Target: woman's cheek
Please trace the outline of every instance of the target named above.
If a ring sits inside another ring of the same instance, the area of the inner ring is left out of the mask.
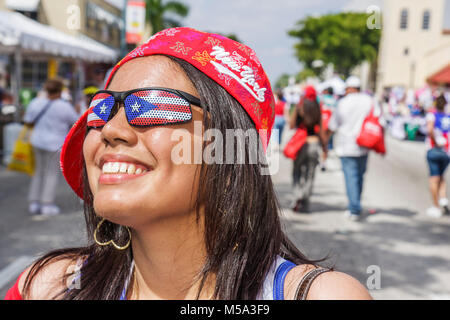
[[[86,136],[83,145],[83,153],[90,189],[94,195],[97,189],[98,185],[98,172],[96,175],[96,171],[95,160],[95,156],[96,152],[100,146],[100,142],[101,140],[100,135],[100,131],[98,130],[91,129]]]

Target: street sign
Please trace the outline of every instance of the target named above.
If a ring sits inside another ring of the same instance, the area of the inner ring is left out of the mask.
[[[130,44],[137,44],[141,42],[145,27],[145,2],[137,0],[128,1],[126,9],[126,42]]]

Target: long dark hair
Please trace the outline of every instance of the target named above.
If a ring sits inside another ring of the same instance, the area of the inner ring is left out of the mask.
[[[204,219],[205,241],[207,256],[203,267],[199,272],[200,288],[197,294],[198,298],[208,277],[215,274],[215,287],[213,299],[255,299],[272,264],[279,255],[297,264],[315,264],[320,261],[310,261],[295,247],[282,230],[279,214],[280,210],[270,175],[261,174],[263,163],[251,164],[201,164],[199,172],[200,185],[196,199],[197,217],[199,217],[200,204],[204,207]],[[35,275],[47,264],[57,260],[69,258],[75,260],[80,257],[87,257],[81,269],[81,288],[56,293],[54,298],[67,299],[119,299],[129,277],[133,258],[131,247],[126,250],[120,251],[111,246],[99,246],[94,243],[93,236],[95,229],[101,218],[95,214],[93,206],[93,197],[88,184],[86,169],[83,173],[84,189],[84,209],[89,245],[85,247],[59,250],[48,253],[37,261],[32,268],[26,280],[24,293],[29,292],[31,282]],[[190,64],[174,57],[168,57],[173,61],[179,64],[193,83],[201,98],[201,103],[208,112],[204,112],[203,122],[205,130],[212,128],[221,130],[225,141],[227,129],[255,130],[254,124],[240,104],[219,85]],[[120,243],[126,242],[126,233],[121,226],[107,222],[105,230],[101,229],[105,239],[116,239]],[[261,146],[246,140],[245,145],[246,159],[252,154],[263,152]],[[70,274],[66,274],[62,282],[65,284]],[[203,147],[211,142],[205,141]]]
[[[302,118],[302,123],[308,128],[309,128],[313,129],[315,126],[320,124],[321,120],[321,112],[320,107],[317,101],[318,100],[307,99],[309,98],[303,98],[299,105],[299,108],[303,110],[301,114]]]

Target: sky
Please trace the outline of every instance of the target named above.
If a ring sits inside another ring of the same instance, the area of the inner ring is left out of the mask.
[[[235,33],[239,39],[255,51],[272,84],[284,73],[297,74],[302,68],[294,56],[294,45],[296,40],[287,35],[288,30],[294,28],[297,21],[309,15],[319,15],[339,11],[351,1],[347,0],[266,0],[229,0],[225,1],[209,0],[182,0],[190,7],[189,16],[182,21],[183,25],[204,31],[217,32],[225,34]]]
[[[295,74],[301,70],[301,66],[294,56],[294,46],[296,39],[288,36],[287,31],[295,27],[296,22],[309,15],[319,15],[339,12],[343,10],[365,10],[369,5],[381,3],[382,0],[246,0],[177,0],[190,6],[189,15],[181,21],[182,25],[205,31],[216,32],[224,34],[236,34],[239,39],[255,51],[273,86],[282,73]],[[110,2],[120,4],[123,0],[107,0]]]

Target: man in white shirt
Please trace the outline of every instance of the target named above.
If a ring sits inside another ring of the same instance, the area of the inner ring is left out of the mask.
[[[328,128],[328,137],[334,132],[334,146],[336,155],[340,157],[345,178],[346,191],[349,203],[347,214],[351,220],[358,220],[362,211],[361,204],[361,195],[363,187],[363,177],[367,167],[368,149],[359,146],[356,141],[361,129],[364,120],[369,113],[373,105],[373,99],[369,95],[360,92],[360,81],[357,77],[351,76],[346,81],[346,96],[339,101],[336,109],[329,121]]]

